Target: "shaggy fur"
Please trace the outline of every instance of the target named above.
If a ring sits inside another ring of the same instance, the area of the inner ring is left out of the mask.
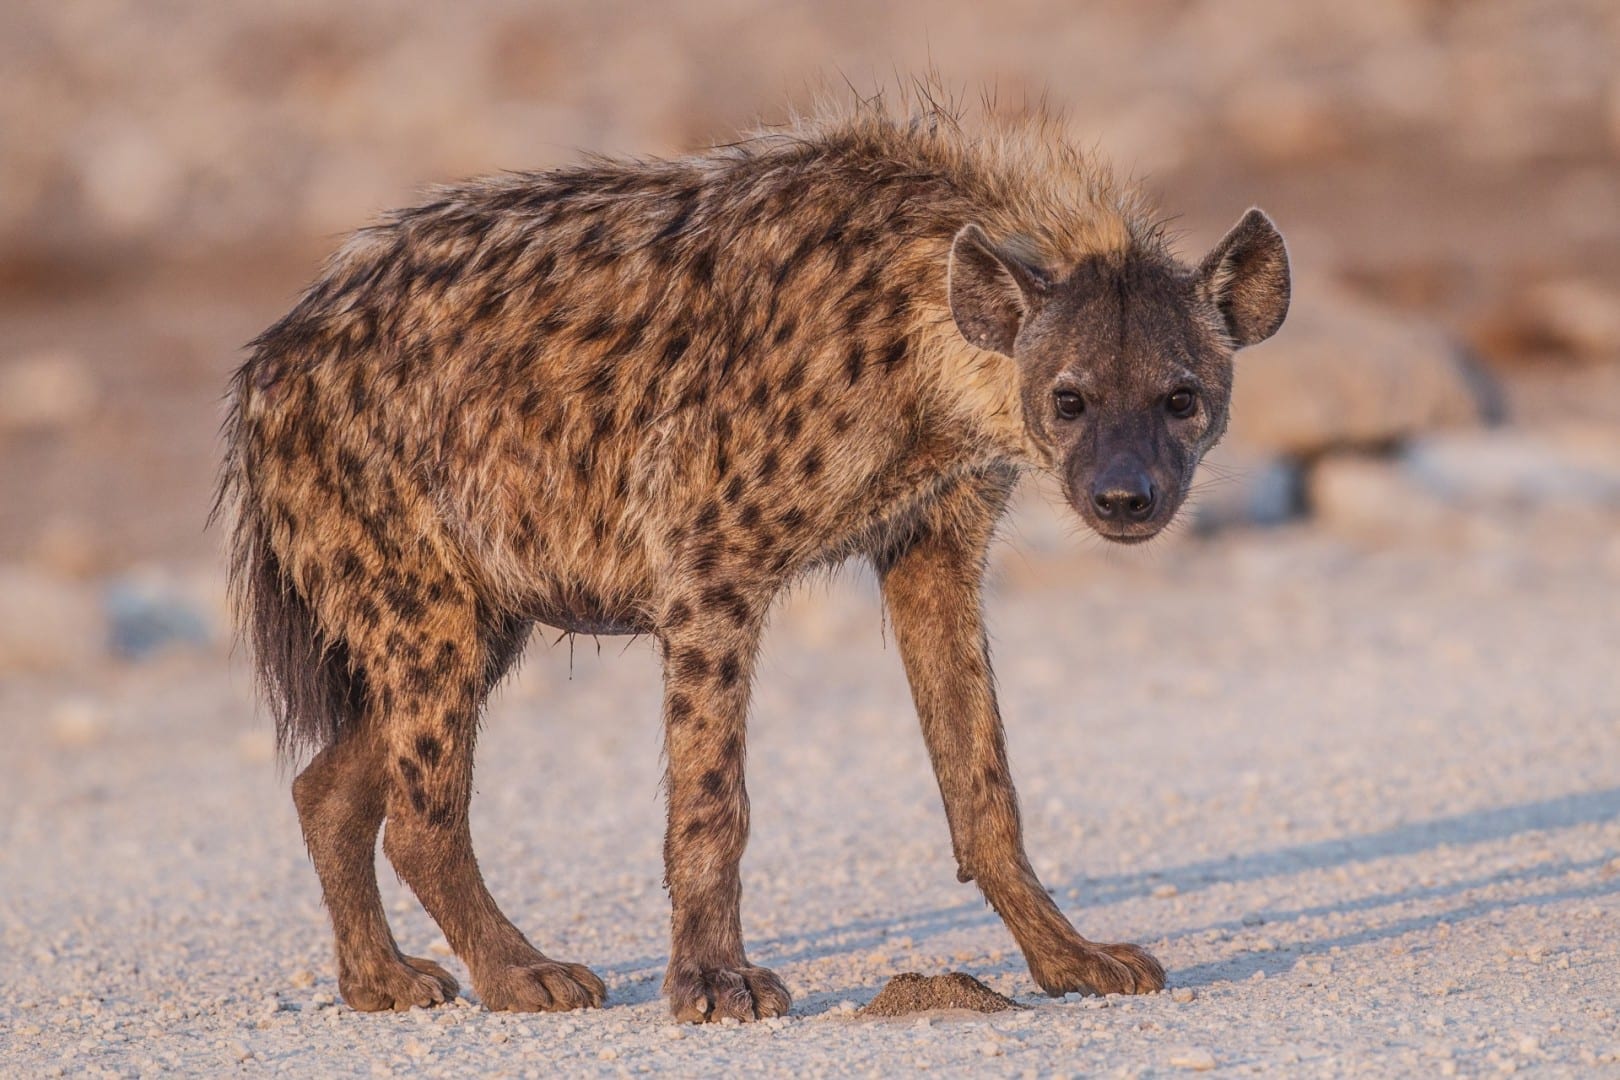
[[[969,345],[965,328],[1027,324],[1037,302],[997,292],[996,266],[1037,268],[1040,289],[1090,268],[1175,267],[1142,201],[1047,124],[991,125],[977,135],[937,108],[906,119],[869,105],[675,161],[602,161],[455,185],[354,235],[288,315],[258,337],[232,384],[220,505],[232,516],[231,567],[237,610],[286,753],[314,757],[294,785],[295,802],[335,928],[341,993],[356,1009],[403,1008],[452,998],[457,984],[441,967],[398,951],[378,900],[372,845],[386,819],[384,851],[442,928],[489,1008],[536,1010],[601,1004],[604,986],[587,968],[546,958],[495,907],[474,861],[467,818],[479,710],[538,622],[570,632],[655,634],[666,663],[667,875],[674,913],[667,988],[676,1017],[693,1020],[780,1015],[790,1006],[786,988],[743,953],[738,867],[748,829],[744,722],[758,641],[774,596],[804,571],[859,555],[875,564],[939,780],[963,880],[975,879],[1004,918],[1046,991],[1149,991],[1163,985],[1162,968],[1138,948],[1088,943],[1053,905],[1025,858],[981,620],[979,586],[987,544],[1021,468],[1058,468],[1055,439],[1032,419],[1018,348]],[[959,235],[972,222],[989,255],[970,263]],[[1198,310],[1208,340],[1221,338],[1217,297]]]

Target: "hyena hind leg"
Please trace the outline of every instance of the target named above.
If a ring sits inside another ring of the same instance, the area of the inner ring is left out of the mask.
[[[517,625],[481,626],[475,604],[440,606],[414,627],[402,628],[405,644],[370,682],[370,689],[393,704],[380,735],[387,777],[385,854],[444,932],[450,947],[467,963],[475,992],[491,1010],[561,1011],[602,1005],[606,994],[603,982],[583,965],[555,961],[536,949],[500,910],[483,881],[473,849],[469,821],[477,714],[490,684],[516,655],[524,628]]]
[[[389,927],[378,890],[375,861],[377,834],[384,818],[386,778],[381,751],[368,725],[345,733],[316,756],[293,783],[293,795],[304,837],[318,876],[334,930],[339,989],[344,1001],[357,1011],[400,1010],[452,1001],[460,990],[456,980],[440,966],[428,960],[405,956],[398,948]]]

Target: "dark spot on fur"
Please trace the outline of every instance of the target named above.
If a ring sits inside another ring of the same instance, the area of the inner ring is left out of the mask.
[[[689,647],[680,651],[674,658],[674,666],[677,673],[684,678],[693,679],[698,679],[706,676],[709,670],[709,660],[705,653],[694,647]]]
[[[422,773],[418,765],[408,758],[401,756],[396,760],[401,773],[409,785],[420,785]]]
[[[441,805],[434,808],[428,816],[428,823],[432,828],[446,829],[452,826],[456,820],[456,816],[450,807]]]
[[[447,674],[454,664],[459,653],[458,645],[452,640],[442,640],[439,645],[434,662],[437,673],[441,675]]]
[[[414,746],[417,756],[425,763],[430,766],[434,766],[439,762],[442,752],[442,745],[435,736],[423,733],[416,738]]]
[[[814,479],[821,471],[823,466],[819,451],[811,450],[806,454],[801,463],[800,470],[803,477],[807,480]]]
[[[685,600],[677,600],[669,609],[665,617],[665,625],[669,628],[678,628],[686,623],[691,618],[691,607]]]
[[[795,391],[803,384],[807,368],[807,360],[801,356],[790,368],[780,384],[779,389],[781,393],[791,393]]]
[[[745,625],[749,619],[752,610],[746,600],[736,588],[730,585],[718,585],[707,588],[702,596],[706,606],[723,609],[728,613],[733,622],[740,626]]]
[[[685,694],[677,693],[670,695],[667,706],[670,724],[678,725],[688,720],[692,716],[694,709],[692,702]]]
[[[613,435],[617,425],[617,419],[611,404],[597,408],[594,418],[591,440],[593,444],[605,441]]]
[[[663,362],[665,366],[670,366],[676,363],[686,352],[690,343],[689,337],[684,334],[678,334],[667,342],[663,351]]]
[[[733,475],[724,489],[723,496],[727,504],[735,504],[741,496],[744,485],[742,477],[738,475]]]
[[[740,677],[741,670],[740,659],[735,653],[729,653],[723,658],[718,667],[716,674],[722,685],[729,687],[734,685]]]
[[[375,601],[370,596],[361,596],[355,602],[355,612],[362,624],[369,628],[375,628],[381,621],[381,612]]]
[[[653,243],[658,244],[666,243],[681,233],[688,223],[696,208],[696,200],[688,197],[686,201],[678,205],[674,213],[653,238]]]
[[[800,242],[779,265],[773,276],[773,287],[779,290],[814,249],[817,240],[816,236],[806,236]]]
[[[729,447],[731,428],[729,416],[722,414],[715,418],[715,443],[716,475],[724,478],[730,471]]]
[[[701,575],[708,575],[719,569],[726,546],[725,540],[717,536],[712,538],[696,549],[692,562],[693,571]]]
[[[699,288],[705,288],[711,284],[714,276],[716,253],[714,249],[706,246],[694,252],[689,263],[689,271],[694,285]]]
[[[723,773],[718,770],[709,770],[704,775],[701,782],[704,790],[711,798],[719,798],[726,789],[726,779]]]
[[[764,454],[757,471],[757,477],[762,482],[767,481],[774,476],[779,467],[779,454],[774,448]]]
[[[413,623],[421,619],[427,609],[421,598],[415,595],[414,579],[396,578],[389,581],[383,591],[383,597],[399,618],[408,623]]]
[[[364,566],[358,554],[351,548],[343,548],[337,556],[336,564],[338,573],[350,583],[358,582],[364,573]]]
[[[611,315],[603,312],[589,319],[579,331],[579,340],[583,343],[594,343],[603,340],[614,332],[616,324]],[[605,375],[607,387],[611,390],[613,375],[610,365],[604,365],[592,378],[593,383]]]

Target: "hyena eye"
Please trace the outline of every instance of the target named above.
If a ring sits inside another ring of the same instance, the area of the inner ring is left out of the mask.
[[[1184,387],[1171,393],[1166,400],[1166,407],[1170,414],[1177,418],[1188,418],[1195,412],[1197,405],[1197,395],[1191,390]]]
[[[1059,390],[1054,392],[1054,402],[1056,411],[1059,417],[1066,420],[1076,419],[1084,412],[1085,406],[1084,400],[1079,393],[1069,390]]]

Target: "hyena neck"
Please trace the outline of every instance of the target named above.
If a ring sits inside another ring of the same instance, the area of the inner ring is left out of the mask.
[[[915,333],[923,363],[919,364],[926,408],[961,441],[960,468],[1009,467],[1019,470],[1050,468],[1050,451],[1032,436],[1024,418],[1019,373],[1015,361],[1000,354],[972,347],[958,332],[944,303],[925,305]]]

